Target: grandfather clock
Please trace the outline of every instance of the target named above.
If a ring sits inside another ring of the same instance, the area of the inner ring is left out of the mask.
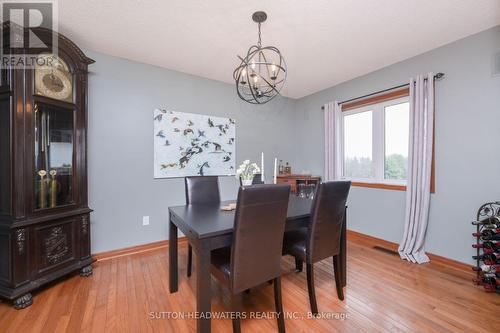
[[[92,258],[90,252],[90,211],[87,198],[87,67],[95,61],[86,56],[73,42],[59,34],[57,52],[39,54],[36,66],[19,66],[2,68],[0,74],[0,209],[0,296],[12,301],[16,308],[24,308],[32,304],[32,291],[49,282],[76,271],[85,276],[92,274]],[[38,27],[37,35],[47,46],[52,44],[52,31]],[[9,23],[3,23],[2,36],[8,35],[11,27]]]

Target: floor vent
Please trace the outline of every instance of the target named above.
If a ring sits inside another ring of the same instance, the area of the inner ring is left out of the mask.
[[[389,249],[379,246],[375,246],[372,248],[378,251],[383,252],[387,254],[395,255],[399,255],[399,253],[397,251]]]

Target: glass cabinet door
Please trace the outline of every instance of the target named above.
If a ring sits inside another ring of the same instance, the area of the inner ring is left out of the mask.
[[[34,177],[35,181],[35,209],[42,209],[53,208],[66,205],[73,203],[73,175],[74,147],[73,143],[74,139],[74,114],[73,110],[40,103],[35,103],[35,173]]]

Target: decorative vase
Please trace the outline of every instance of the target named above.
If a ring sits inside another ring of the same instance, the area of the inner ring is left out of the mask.
[[[56,178],[57,172],[56,170],[51,170],[49,173],[52,178],[50,181],[50,208],[55,208],[57,205],[57,182]]]
[[[46,170],[41,170],[37,172],[40,177],[39,186],[39,208],[44,209],[42,208],[47,208],[47,182],[45,178],[44,178],[47,174]]]
[[[253,179],[242,179],[242,186],[248,186],[252,185]]]

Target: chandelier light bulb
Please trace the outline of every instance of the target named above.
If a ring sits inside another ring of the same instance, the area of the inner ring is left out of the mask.
[[[271,66],[271,78],[274,82],[275,81],[277,77],[276,72],[276,65],[273,63]]]
[[[246,69],[243,69],[242,72],[241,79],[240,83],[242,84],[240,85],[245,85],[247,83],[246,80]]]

